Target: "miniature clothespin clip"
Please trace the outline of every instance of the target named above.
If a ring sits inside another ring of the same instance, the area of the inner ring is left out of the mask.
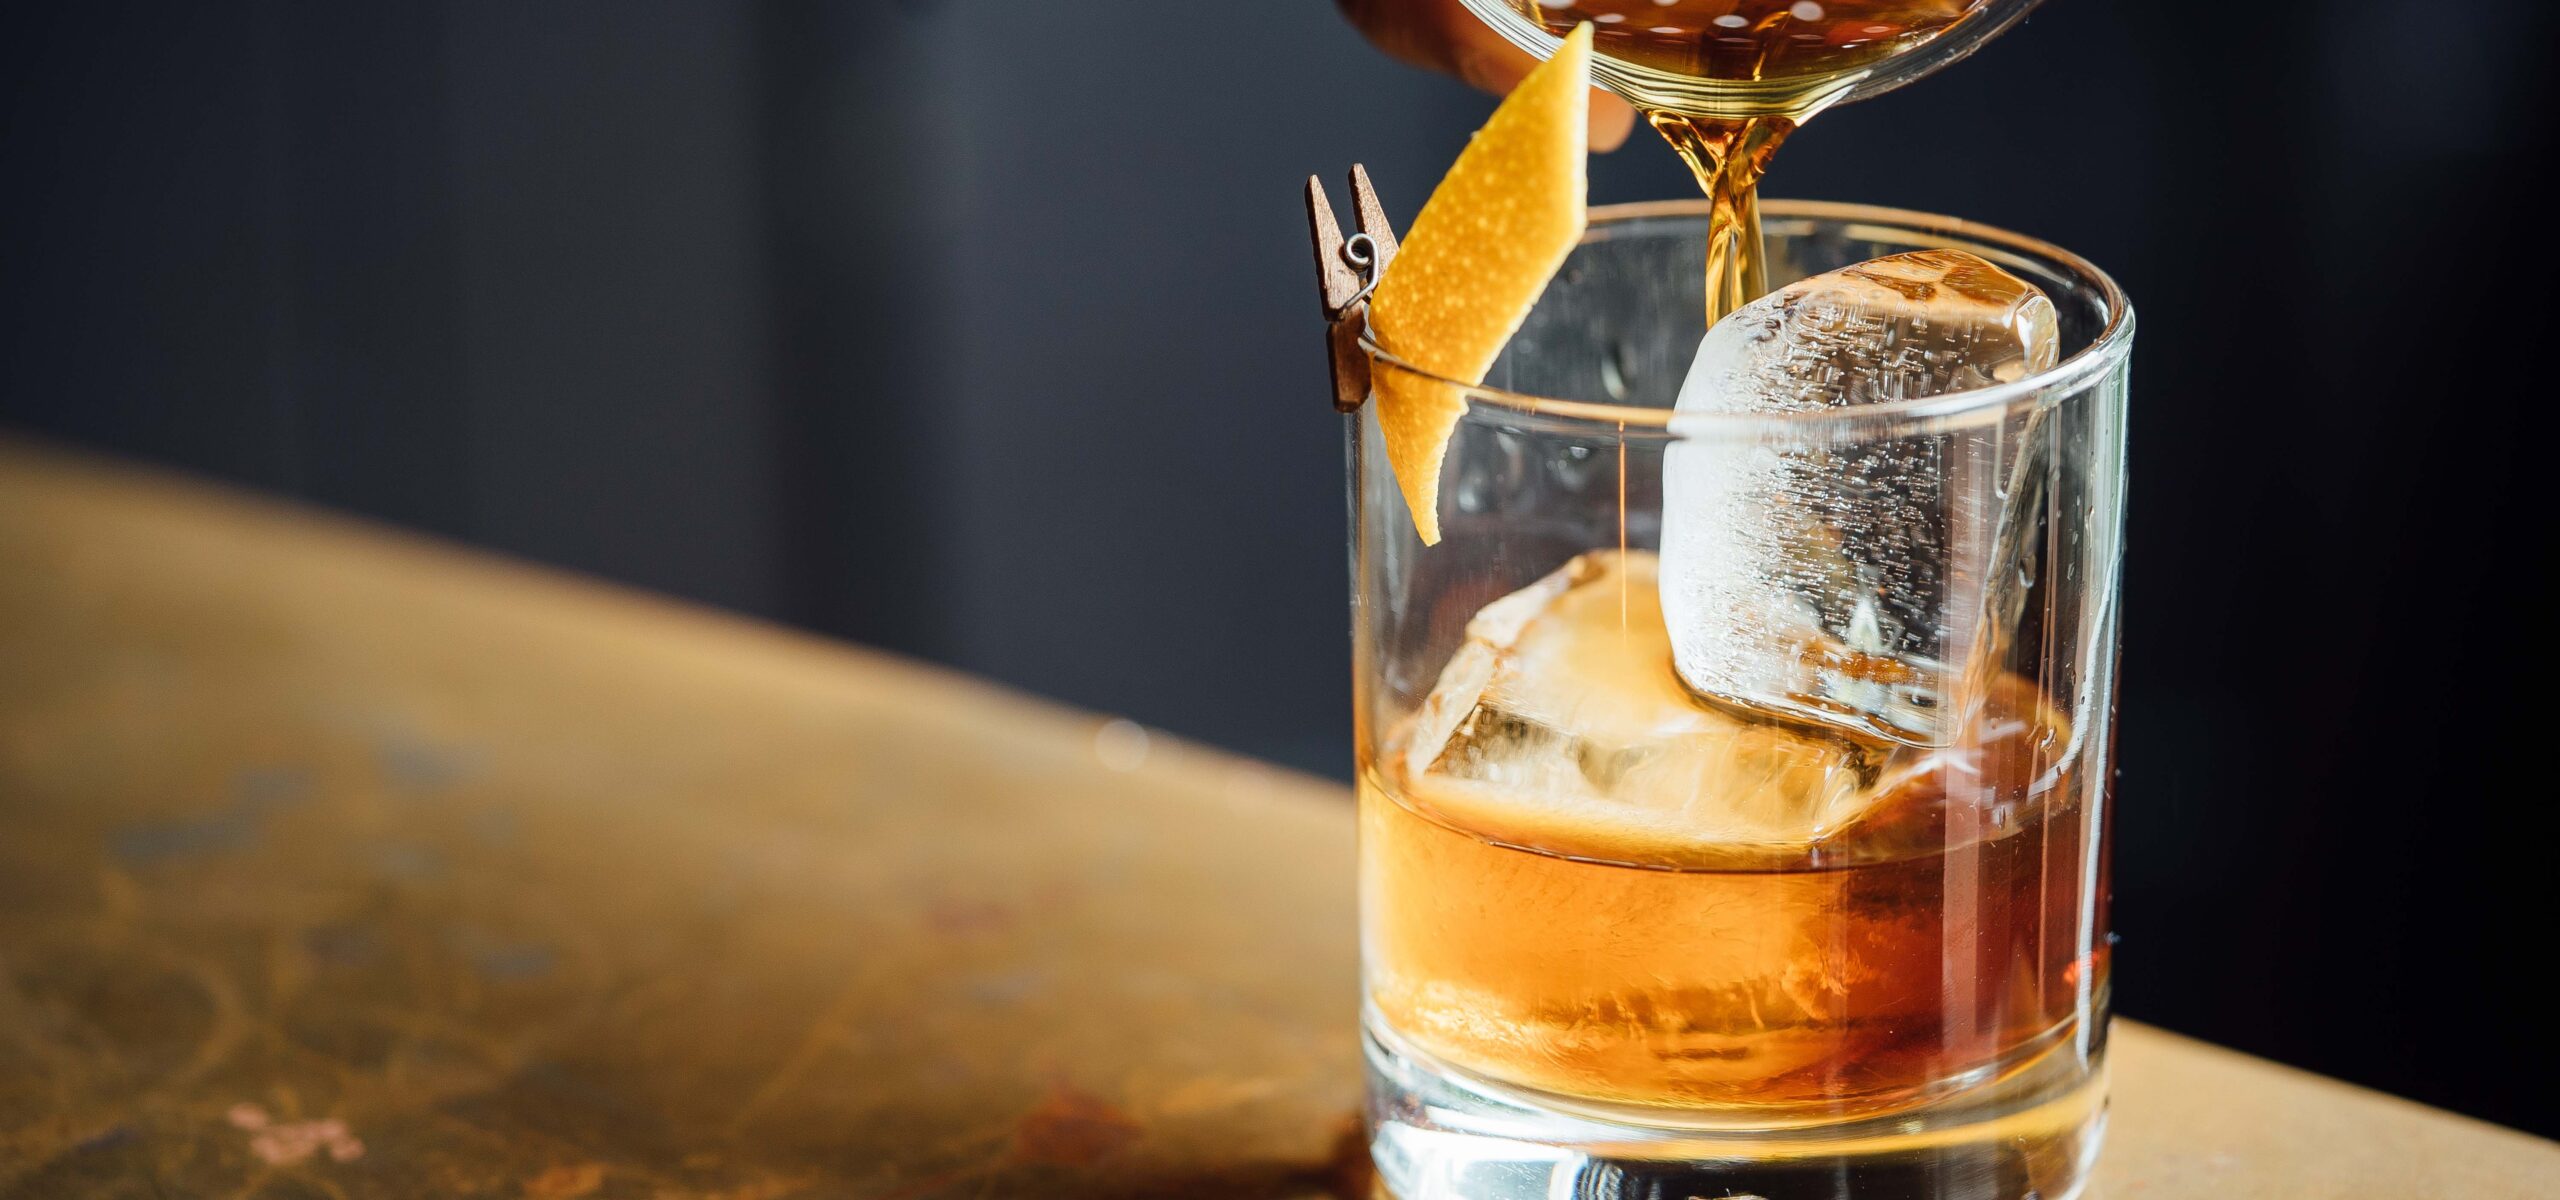
[[[1307,202],[1327,332],[1335,406],[1342,413],[1356,412],[1371,391],[1370,361],[1359,340],[1367,327],[1368,299],[1399,246],[1364,167],[1356,165],[1350,170],[1350,188],[1358,232],[1345,239],[1319,179],[1311,176],[1307,185]]]

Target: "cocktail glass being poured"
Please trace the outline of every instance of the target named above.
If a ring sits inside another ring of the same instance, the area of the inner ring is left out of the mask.
[[[1600,64],[1676,50],[1729,100],[1722,129],[1765,150],[1810,112],[1949,60],[2025,6],[1636,4],[1536,10],[1583,17],[1468,145],[1401,240],[1356,171],[1358,235],[1345,238],[1318,186],[1309,195],[1339,408],[1350,416],[1364,1010],[1372,1154],[1388,1193],[1401,1198],[2063,1198],[2082,1191],[2102,1132],[2109,954],[2107,865],[2130,304],[2103,272],[2056,246],[1958,220],[1863,206],[1756,202],[1726,158],[1701,174],[1734,186],[1705,200],[1585,210],[1585,105]],[[1604,31],[1642,15],[1656,37],[1598,57]],[[1674,35],[1730,27],[1760,38],[1744,49]],[[1656,116],[1678,138],[1705,118]]]

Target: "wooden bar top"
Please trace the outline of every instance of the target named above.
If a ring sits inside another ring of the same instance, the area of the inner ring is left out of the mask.
[[[1347,1197],[1367,1188],[1358,1137],[1352,813],[1344,789],[908,662],[61,450],[0,439],[0,1197],[632,1197],[739,1200],[833,1197]],[[2560,1146],[2119,1021],[2111,1130],[2097,1195],[2124,1198],[2560,1196]]]

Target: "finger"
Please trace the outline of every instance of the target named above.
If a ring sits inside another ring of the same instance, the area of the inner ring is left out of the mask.
[[[1627,140],[1635,123],[1636,111],[1631,105],[1613,93],[1595,87],[1589,113],[1589,140],[1591,148],[1598,152],[1615,151]]]
[[[1451,72],[1472,85],[1498,95],[1507,94],[1539,61],[1462,12],[1464,24],[1450,34]],[[1591,148],[1601,153],[1617,149],[1628,137],[1636,117],[1633,107],[1606,89],[1593,88],[1588,111],[1588,135]]]
[[[1381,48],[1404,61],[1445,72],[1485,91],[1506,95],[1536,64],[1536,59],[1518,49],[1466,11],[1458,0],[1337,0],[1345,15]],[[1633,108],[1614,94],[1594,88],[1589,111],[1589,141],[1595,151],[1614,150],[1628,138],[1635,116]]]

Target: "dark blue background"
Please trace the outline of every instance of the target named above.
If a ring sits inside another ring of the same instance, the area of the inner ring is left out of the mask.
[[[934,659],[1227,746],[1340,776],[1349,764],[1339,426],[1328,410],[1297,187],[1364,160],[1404,219],[1491,102],[1372,53],[1318,0],[613,3],[70,5],[0,19],[0,424],[168,463]],[[2534,0],[2273,0],[2243,5],[2057,0],[1969,63],[1886,99],[1825,115],[1776,160],[1770,193],[1950,211],[2061,241],[2119,273],[2141,310],[2117,863],[2122,1012],[2497,1120],[2557,1133],[2547,966],[2556,885],[2531,828],[2547,824],[2548,594],[2529,582],[2550,517],[2527,480],[2546,473],[2548,192],[2554,22]],[[1680,196],[1691,184],[1645,136],[1594,168],[1597,201]]]

